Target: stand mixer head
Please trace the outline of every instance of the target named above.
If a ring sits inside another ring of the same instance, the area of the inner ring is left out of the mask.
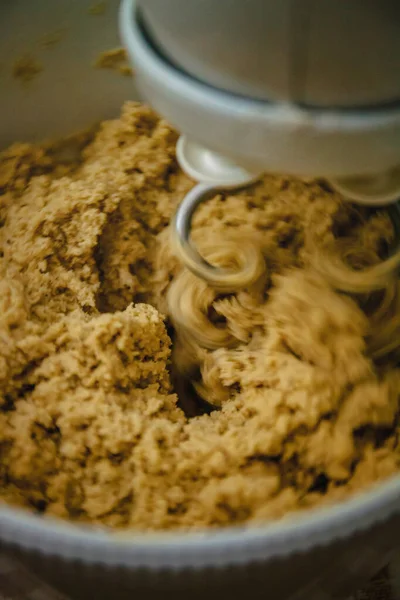
[[[250,283],[257,268],[243,267],[237,277],[211,266],[202,259],[190,240],[190,222],[196,206],[215,190],[242,187],[255,181],[264,171],[286,173],[297,176],[324,178],[348,200],[374,206],[382,206],[396,202],[400,195],[400,8],[396,0],[356,0],[350,4],[324,0],[283,0],[279,2],[228,0],[193,2],[185,0],[122,0],[120,25],[123,41],[135,66],[139,88],[152,105],[183,133],[177,145],[177,158],[183,170],[199,184],[183,200],[178,209],[173,229],[174,241],[181,261],[197,275],[222,288],[229,287],[234,280],[243,287]]]

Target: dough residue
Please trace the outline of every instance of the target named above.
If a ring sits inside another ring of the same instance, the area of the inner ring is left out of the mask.
[[[33,80],[43,71],[43,67],[35,57],[27,55],[19,58],[15,61],[12,70],[13,77],[18,80],[25,84],[29,84]]]
[[[95,64],[96,68],[106,69],[118,72],[122,75],[127,76],[131,76],[135,73],[128,62],[127,54],[125,49],[121,47],[111,49],[100,53],[97,58]]]
[[[48,515],[120,528],[155,529],[214,527],[237,523],[258,523],[321,504],[336,502],[399,471],[398,418],[400,381],[398,365],[398,282],[393,274],[378,269],[393,244],[393,226],[386,212],[358,208],[345,202],[324,183],[270,175],[243,191],[219,193],[196,210],[192,235],[201,252],[216,264],[229,265],[231,240],[251,240],[265,260],[265,271],[250,289],[222,294],[185,270],[174,256],[168,224],[181,198],[194,185],[178,168],[175,156],[176,132],[143,104],[126,103],[119,119],[102,123],[97,132],[78,138],[76,154],[62,153],[62,146],[16,144],[0,154],[0,496],[3,501]],[[361,289],[365,268],[369,274],[367,289]]]
[[[101,16],[105,14],[107,7],[107,2],[105,1],[101,1],[93,4],[89,7],[88,12],[90,15],[95,16]]]
[[[58,29],[58,30],[48,33],[42,36],[40,40],[42,47],[46,49],[51,48],[55,46],[60,42],[61,42],[65,34],[65,29]]]

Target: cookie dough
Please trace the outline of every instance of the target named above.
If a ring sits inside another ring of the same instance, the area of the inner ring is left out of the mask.
[[[168,225],[178,202],[193,184],[179,169],[175,157],[176,132],[146,106],[127,102],[119,119],[102,123],[96,132],[77,138],[75,153],[58,146],[14,145],[0,154],[0,501],[49,515],[118,528],[155,529],[188,529],[265,521],[318,505],[338,501],[399,471],[398,419],[400,376],[398,368],[399,286],[391,272],[376,272],[393,244],[393,228],[387,214],[349,205],[323,183],[269,175],[245,191],[220,193],[197,209],[192,235],[200,250],[217,264],[229,264],[229,242],[225,250],[221,240],[252,240],[265,259],[265,271],[252,288],[222,295],[183,269],[173,253]]]

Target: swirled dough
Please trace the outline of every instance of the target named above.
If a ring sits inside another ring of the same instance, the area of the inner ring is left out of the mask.
[[[349,205],[323,183],[269,175],[244,191],[216,195],[197,210],[192,233],[197,246],[212,259],[229,264],[232,241],[250,238],[262,255],[266,269],[251,288],[223,295],[184,270],[172,252],[168,225],[178,202],[193,184],[178,168],[175,158],[176,132],[145,106],[127,102],[119,119],[102,123],[97,132],[50,146],[15,145],[0,154],[0,496],[3,501],[49,515],[121,528],[158,529],[212,527],[277,519],[294,511],[341,499],[397,472],[399,465],[398,425],[399,391],[399,291],[394,265],[380,266],[393,244],[393,229],[388,215]]]

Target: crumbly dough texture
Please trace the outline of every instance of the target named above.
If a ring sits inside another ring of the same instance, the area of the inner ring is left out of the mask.
[[[398,419],[400,380],[395,349],[382,343],[382,302],[387,314],[397,301],[397,287],[393,277],[369,294],[351,294],[338,290],[321,267],[321,257],[339,258],[354,270],[379,263],[392,243],[393,230],[387,215],[348,205],[322,183],[269,175],[245,191],[221,193],[197,209],[192,236],[204,254],[212,255],[213,241],[249,237],[265,258],[266,274],[250,289],[222,295],[184,270],[173,254],[168,224],[178,202],[193,184],[178,168],[175,157],[176,133],[147,107],[127,102],[119,119],[102,123],[95,135],[78,138],[78,158],[65,160],[49,146],[14,145],[0,155],[0,369],[1,391],[0,430],[0,494],[2,501],[50,515],[119,528],[153,529],[192,528],[264,521],[319,504],[337,501],[396,472],[399,466]],[[200,398],[185,395],[191,386]],[[174,321],[183,314],[182,328]]]

